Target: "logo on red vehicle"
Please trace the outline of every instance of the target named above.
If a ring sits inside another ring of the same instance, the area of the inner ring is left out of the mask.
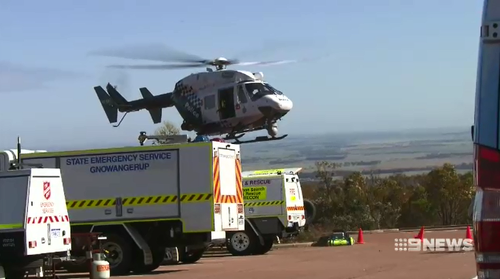
[[[46,199],[48,200],[51,196],[50,182],[46,181],[47,182],[43,182],[43,194],[45,198]]]

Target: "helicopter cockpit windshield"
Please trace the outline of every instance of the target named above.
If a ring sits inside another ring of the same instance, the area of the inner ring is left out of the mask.
[[[251,100],[254,101],[264,96],[269,95],[283,95],[283,93],[266,83],[254,82],[250,82],[252,83],[245,83],[245,88]]]

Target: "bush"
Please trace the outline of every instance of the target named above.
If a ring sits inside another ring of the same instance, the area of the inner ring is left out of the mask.
[[[360,228],[364,230],[406,227],[435,226],[468,224],[472,222],[468,210],[474,194],[472,173],[458,174],[452,165],[446,164],[431,171],[427,174],[408,176],[399,174],[383,178],[372,175],[367,178],[358,173],[353,173],[341,179],[334,179],[337,165],[326,162],[320,162],[316,164],[317,169],[316,173],[317,181],[313,182],[302,182],[304,198],[314,201],[317,210],[315,219],[307,231],[294,238],[282,241],[290,242],[305,241],[305,242],[316,241],[320,237],[334,231],[343,231],[356,230]]]

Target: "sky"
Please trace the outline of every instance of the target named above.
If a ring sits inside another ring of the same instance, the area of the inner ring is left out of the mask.
[[[118,129],[109,124],[92,88],[108,81],[118,83],[127,99],[140,98],[139,87],[147,86],[153,94],[170,92],[178,80],[201,69],[154,71],[135,70],[119,71],[106,69],[106,65],[134,63],[123,59],[90,56],[89,52],[105,48],[120,48],[142,44],[162,43],[179,50],[211,59],[221,56],[251,61],[285,59],[299,59],[298,63],[265,67],[232,67],[238,69],[264,72],[267,81],[290,97],[294,103],[293,109],[279,124],[280,134],[314,134],[330,132],[370,131],[471,126],[473,121],[474,96],[482,1],[448,0],[347,0],[271,1],[257,0],[241,2],[228,0],[192,1],[139,0],[77,1],[51,0],[42,1],[2,0],[0,4],[0,125],[0,148],[14,147],[18,134],[28,146],[67,148],[119,142],[135,143],[140,131],[153,132],[156,128],[146,111],[129,114]],[[174,108],[163,110],[163,119],[179,124],[183,121]]]

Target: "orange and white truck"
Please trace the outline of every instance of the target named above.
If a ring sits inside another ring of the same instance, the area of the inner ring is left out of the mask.
[[[283,169],[279,169],[248,171],[243,171],[243,193],[245,205],[246,226],[245,230],[241,231],[228,233],[228,239],[226,245],[231,254],[237,256],[263,254],[267,253],[272,247],[277,237],[282,238],[299,234],[306,224],[306,214],[304,206],[304,200],[298,174],[302,168],[287,168]]]
[[[236,144],[216,142],[199,142],[195,143],[177,143],[161,145],[55,152],[37,152],[21,154],[21,163],[48,168],[60,168],[65,189],[72,233],[100,232],[107,237],[102,242],[112,274],[144,273],[156,269],[164,259],[166,252],[182,262],[191,263],[200,259],[208,243],[218,240],[225,241],[227,232],[245,230],[245,218],[241,177],[240,146]],[[6,151],[0,154],[0,171],[17,160],[12,152]],[[85,271],[88,265],[83,261],[63,262],[65,268],[74,271]],[[72,249],[74,253],[78,246],[75,242]]]

